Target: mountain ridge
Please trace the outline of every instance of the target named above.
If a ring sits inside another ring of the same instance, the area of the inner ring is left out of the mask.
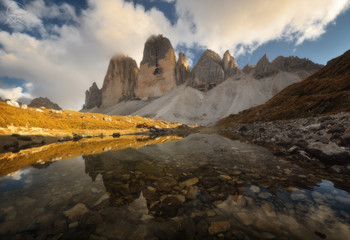
[[[350,111],[350,49],[343,54],[329,61],[326,66],[304,80],[289,86],[280,92],[264,104],[258,106],[230,116],[222,120],[221,124],[237,122],[249,122],[264,121],[283,120],[300,118],[332,113],[337,113],[343,111]]]
[[[164,120],[182,120],[187,124],[210,124],[224,116],[220,114],[214,118],[209,115],[207,120],[193,121],[187,121],[191,119],[197,119],[201,115],[205,116],[212,114],[216,111],[200,107],[201,113],[196,110],[194,116],[190,116],[191,110],[182,113],[188,116],[187,119],[170,117],[170,115],[178,116],[182,115],[164,101],[161,110],[167,105],[169,109],[163,111],[170,113],[166,116],[153,106],[145,107],[149,104],[154,104],[155,100],[160,98],[176,101],[173,99],[169,99],[168,95],[175,91],[179,94],[178,88],[184,84],[184,88],[189,87],[200,91],[191,96],[182,96],[186,99],[197,102],[211,94],[205,94],[228,80],[238,82],[228,85],[236,89],[228,96],[237,106],[228,107],[226,100],[219,97],[219,102],[214,99],[207,105],[216,108],[224,101],[227,109],[241,111],[242,105],[237,99],[244,102],[246,99],[249,103],[245,108],[255,106],[264,102],[288,85],[299,81],[320,69],[321,65],[314,63],[307,59],[301,59],[297,57],[278,57],[270,62],[266,54],[260,59],[256,65],[248,65],[242,69],[239,68],[236,60],[227,49],[222,58],[213,51],[208,49],[204,51],[198,62],[190,71],[185,53],[180,52],[177,60],[170,40],[161,35],[153,36],[146,41],[143,58],[138,69],[136,62],[130,58],[134,63],[134,73],[130,82],[134,83],[125,87],[118,79],[123,79],[123,70],[118,71],[113,75],[109,67],[101,90],[96,89],[94,84],[87,93],[85,105],[83,111],[100,112],[110,114],[142,114],[142,116],[165,117]],[[124,98],[116,98],[108,104],[104,104],[106,96],[102,94],[99,101],[99,93],[103,89],[112,95],[122,90],[133,94]],[[194,107],[179,99],[189,109]],[[255,100],[247,93],[250,92],[253,96],[257,95]],[[242,89],[246,87],[252,88],[252,91]],[[130,108],[136,111],[127,111],[126,106]],[[93,101],[92,96],[96,96],[98,98]],[[106,81],[111,82],[107,88]],[[147,109],[155,109],[147,113]],[[257,83],[261,80],[266,84]],[[126,59],[122,55],[120,59]],[[247,79],[245,83],[241,79]],[[212,95],[219,95],[219,92]],[[136,106],[131,106],[131,102]],[[175,95],[171,95],[178,99]]]

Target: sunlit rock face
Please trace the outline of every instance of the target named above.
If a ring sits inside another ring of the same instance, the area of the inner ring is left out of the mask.
[[[110,62],[107,73],[105,77],[102,89],[102,99],[101,101],[102,107],[108,107],[116,104],[121,101],[133,99],[135,96],[134,90],[139,70],[135,60],[129,57],[123,56],[116,56],[111,59]]]
[[[140,99],[144,99],[156,97],[159,97],[169,92],[177,86],[176,74],[175,73],[176,63],[176,59],[174,50],[169,40],[161,35],[156,36],[152,36],[146,41],[143,55],[143,59],[140,65],[140,70],[135,90],[135,96]]]
[[[100,107],[102,99],[102,96],[101,91],[98,87],[96,83],[94,82],[92,86],[85,92],[85,102],[84,109],[91,109],[95,107]]]
[[[227,50],[224,54],[222,62],[225,74],[225,79],[226,79],[242,71],[239,68],[235,58],[231,55],[229,51]]]
[[[182,84],[189,78],[190,74],[190,68],[187,62],[187,56],[183,53],[181,52],[180,51],[178,60],[176,64],[176,70],[175,68],[176,74],[177,85],[181,85]]]

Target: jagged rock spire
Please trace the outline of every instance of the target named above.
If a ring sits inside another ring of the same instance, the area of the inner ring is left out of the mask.
[[[140,65],[140,70],[138,78],[135,89],[135,96],[140,99],[145,99],[155,97],[159,97],[177,87],[177,82],[175,73],[176,61],[175,53],[173,48],[169,40],[161,35],[157,36],[152,36],[146,41],[143,55],[143,59]]]
[[[180,51],[178,60],[176,64],[176,69],[175,69],[177,85],[181,85],[182,84],[189,78],[190,74],[190,68],[187,62],[187,56],[183,53],[181,52]]]

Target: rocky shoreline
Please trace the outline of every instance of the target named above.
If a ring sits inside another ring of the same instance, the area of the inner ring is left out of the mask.
[[[229,128],[220,129],[219,132],[232,138],[237,138],[241,140],[247,140],[252,143],[271,148],[276,155],[286,156],[306,162],[315,163],[319,165],[326,165],[332,167],[330,168],[339,173],[350,172],[350,112],[343,112],[336,114],[327,116],[306,118],[293,120],[289,120],[266,122],[257,122],[249,124],[238,124],[233,127]]]

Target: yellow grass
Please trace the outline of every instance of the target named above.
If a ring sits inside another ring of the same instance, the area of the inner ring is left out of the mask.
[[[164,121],[148,119],[137,116],[127,117],[129,116],[111,116],[94,113],[82,113],[74,111],[64,110],[62,114],[58,113],[53,113],[48,109],[40,109],[44,112],[39,112],[34,108],[22,109],[10,106],[3,102],[0,102],[0,134],[5,135],[22,132],[24,134],[57,135],[63,133],[81,132],[88,134],[92,134],[104,132],[120,132],[124,133],[144,131],[147,127],[156,126],[160,128],[174,128],[179,126],[179,123],[168,123]],[[111,121],[102,120],[105,118],[111,118]],[[142,128],[136,126],[142,124]]]

